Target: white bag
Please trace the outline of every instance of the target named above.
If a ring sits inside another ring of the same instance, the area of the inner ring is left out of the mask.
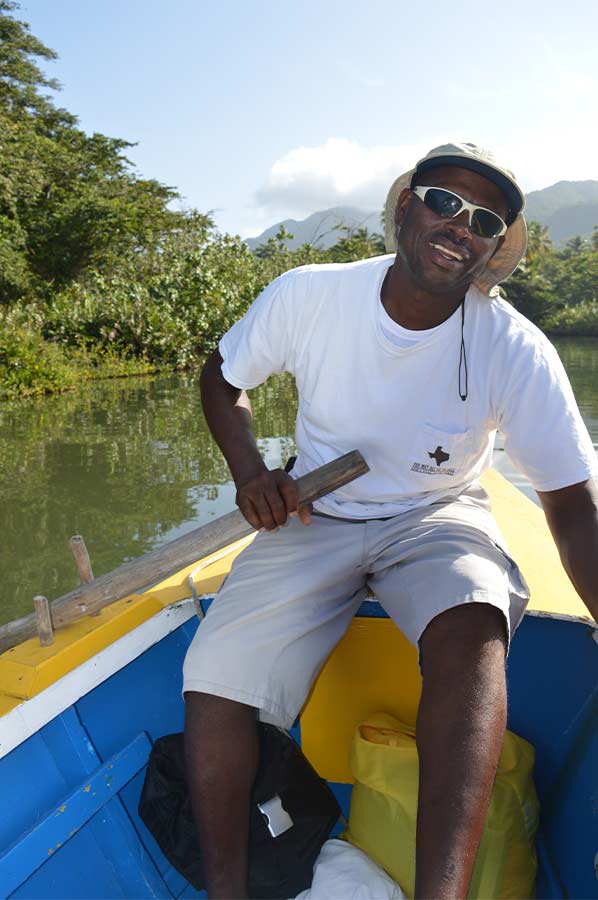
[[[314,866],[312,886],[298,895],[296,900],[406,900],[405,895],[391,877],[363,852],[344,840],[331,839],[324,844]]]

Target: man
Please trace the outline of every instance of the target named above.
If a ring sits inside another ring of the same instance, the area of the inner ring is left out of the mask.
[[[187,761],[210,898],[246,897],[248,800],[257,765],[256,710],[263,710],[287,727],[295,719],[325,658],[342,635],[370,585],[385,610],[420,651],[423,689],[417,724],[420,777],[417,831],[416,898],[462,898],[466,896],[502,745],[506,720],[505,656],[528,599],[526,584],[505,550],[478,479],[490,463],[495,433],[500,427],[511,458],[537,489],[566,570],[594,617],[598,617],[598,492],[595,487],[596,457],[557,354],[543,335],[496,294],[496,285],[513,271],[525,251],[524,197],[513,176],[487,152],[467,143],[436,148],[391,187],[385,211],[387,249],[397,253],[346,265],[307,266],[278,277],[224,337],[202,374],[202,395],[207,421],[231,468],[241,512],[261,533],[239,558],[189,650],[185,664]],[[251,411],[245,392],[282,370],[294,373],[299,393],[296,475],[358,447],[371,472],[316,503],[314,512],[298,508],[293,479],[282,471],[267,472],[251,432]]]

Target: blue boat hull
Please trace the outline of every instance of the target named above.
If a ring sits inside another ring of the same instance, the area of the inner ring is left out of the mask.
[[[0,896],[15,898],[84,898],[201,897],[168,863],[136,814],[150,743],[160,735],[182,730],[181,669],[185,653],[198,622],[191,618],[67,708],[0,760],[0,789],[4,807],[0,823]],[[528,614],[514,638],[508,665],[509,727],[529,740],[536,748],[536,783],[541,803],[541,827],[538,842],[539,865],[537,897],[598,897],[598,651],[592,626],[576,621]],[[350,796],[350,785],[334,785],[345,810]],[[380,613],[372,603],[365,603],[360,614]],[[293,731],[300,742],[301,722]]]

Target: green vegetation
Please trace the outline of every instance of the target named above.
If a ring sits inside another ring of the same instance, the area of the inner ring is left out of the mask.
[[[0,174],[0,400],[69,389],[83,379],[152,372],[161,369],[186,369],[195,366],[270,280],[291,267],[313,262],[346,262],[384,253],[383,239],[362,229],[340,231],[337,244],[325,252],[309,244],[289,252],[284,229],[253,254],[239,238],[218,233],[209,216],[196,211],[173,212],[169,204],[178,197],[176,190],[151,179],[140,178],[127,158],[128,142],[98,134],[88,135],[79,128],[75,117],[56,105],[47,93],[58,89],[56,82],[46,77],[37,63],[55,59],[55,53],[38,41],[14,14],[18,7],[14,0],[0,0],[0,146],[3,164]],[[509,300],[547,331],[560,334],[598,334],[598,231],[590,243],[575,238],[562,251],[552,247],[544,229],[533,222],[527,260],[504,287]]]
[[[547,229],[533,220],[529,225],[529,240],[525,259],[508,281],[504,285],[504,294],[511,303],[547,333],[553,335],[588,336],[598,336],[598,225],[594,230],[591,240],[585,241],[579,237],[573,238],[561,249],[555,248],[550,240]]]

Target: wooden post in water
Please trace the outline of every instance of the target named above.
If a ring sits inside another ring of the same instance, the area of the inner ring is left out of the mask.
[[[49,604],[47,598],[41,595],[36,595],[34,599],[35,617],[37,629],[41,646],[49,646],[53,644],[54,640],[53,629]]]
[[[90,583],[94,578],[89,555],[82,535],[73,535],[69,541],[69,545],[75,560],[81,583]]]
[[[73,535],[69,541],[69,545],[74,557],[80,580],[82,584],[87,584],[92,582],[94,578],[89,555],[84,539],[81,535]],[[101,610],[98,610],[90,614],[96,616],[100,615]]]

